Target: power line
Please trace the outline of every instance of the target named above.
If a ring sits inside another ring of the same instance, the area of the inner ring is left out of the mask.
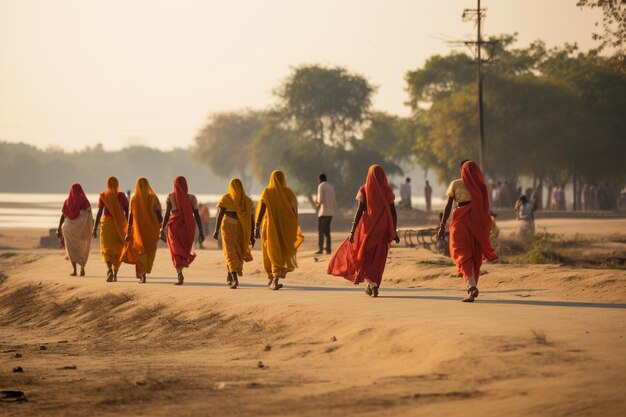
[[[481,1],[477,0],[477,8],[463,9],[462,20],[465,22],[471,21],[475,22],[476,30],[476,40],[458,40],[447,42],[452,46],[469,46],[475,56],[478,90],[479,135],[478,149],[479,159],[478,164],[484,172],[484,152],[485,148],[483,94],[483,76],[484,78],[483,64],[488,61],[483,59],[482,51],[484,46],[491,46],[491,52],[490,57],[493,57],[493,51],[497,42],[495,41],[484,41],[482,35],[482,27],[483,21],[486,17],[486,9],[481,8]]]

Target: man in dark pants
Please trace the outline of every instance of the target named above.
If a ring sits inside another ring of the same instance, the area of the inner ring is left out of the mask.
[[[326,174],[323,173],[318,176],[319,182],[317,193],[317,197],[315,201],[315,205],[318,211],[318,228],[319,238],[318,242],[319,246],[319,250],[314,254],[322,254],[324,249],[324,238],[326,238],[326,248],[325,250],[327,254],[331,254],[331,244],[330,227],[335,205],[335,191],[333,186],[327,182]]]

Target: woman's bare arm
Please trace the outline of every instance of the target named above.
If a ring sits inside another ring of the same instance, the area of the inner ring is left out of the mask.
[[[441,240],[445,238],[445,229],[447,221],[449,217],[454,199],[451,197],[449,197],[446,206],[444,210],[443,216],[439,225],[438,232],[438,236]]]
[[[215,227],[213,234],[213,238],[217,240],[219,236],[219,232],[223,218],[225,213],[225,209],[222,207],[220,207],[218,213],[216,220]]]
[[[92,235],[94,239],[97,238],[98,225],[99,225],[101,217],[103,213],[104,206],[99,208],[95,221]]]
[[[366,203],[362,202],[359,202],[359,205],[355,214],[354,218],[350,232],[350,236],[349,238],[351,243],[355,242],[354,241],[354,234],[357,227],[361,219],[363,213],[366,208]]]

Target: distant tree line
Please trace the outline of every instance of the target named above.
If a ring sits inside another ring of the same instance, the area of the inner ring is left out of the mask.
[[[115,151],[105,151],[101,145],[89,147],[77,152],[67,152],[57,149],[41,150],[33,146],[21,143],[0,142],[0,192],[25,192],[48,193],[67,192],[71,183],[79,182],[88,193],[98,193],[105,189],[107,176],[117,176],[123,190],[134,189],[136,178],[146,177],[156,192],[163,193],[173,190],[173,179],[179,175],[185,175],[189,181],[191,192],[200,194],[223,193],[226,188],[227,181],[208,172],[205,165],[193,161],[189,149],[176,149],[169,151],[162,151],[142,146],[135,146]]]

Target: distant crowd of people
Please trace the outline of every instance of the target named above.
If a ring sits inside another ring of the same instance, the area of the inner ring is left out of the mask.
[[[583,189],[583,206],[584,210],[612,210],[616,208],[616,197],[617,193],[612,190],[608,183],[605,182],[599,185],[591,184],[586,185]]]

